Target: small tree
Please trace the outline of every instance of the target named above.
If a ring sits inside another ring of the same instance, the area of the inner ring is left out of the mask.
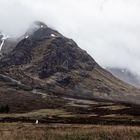
[[[8,105],[3,106],[2,104],[0,107],[0,113],[7,113],[11,110],[10,109]]]
[[[0,108],[0,113],[4,113],[4,109],[5,111],[3,104]]]
[[[5,113],[9,113],[10,110],[8,105],[6,105],[5,108]]]

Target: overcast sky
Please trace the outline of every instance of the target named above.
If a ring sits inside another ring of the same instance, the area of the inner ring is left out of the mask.
[[[56,29],[68,37],[74,39],[78,44],[81,48],[86,49],[88,53],[92,55],[95,60],[102,66],[110,66],[125,67],[140,74],[140,11],[140,0],[0,0],[0,30],[8,34],[16,36],[23,34],[31,23],[36,20],[40,20],[44,21],[47,25]]]

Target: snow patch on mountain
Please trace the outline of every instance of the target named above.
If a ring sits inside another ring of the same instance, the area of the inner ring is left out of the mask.
[[[1,33],[0,34],[2,36],[1,39],[0,50],[0,52],[4,44],[5,40],[9,38],[10,37]]]
[[[28,34],[25,38],[27,38],[25,39],[29,38]]]
[[[56,35],[55,34],[51,34],[51,37],[56,37]]]

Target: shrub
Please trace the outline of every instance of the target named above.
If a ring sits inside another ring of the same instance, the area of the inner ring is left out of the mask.
[[[7,113],[11,110],[10,109],[8,105],[3,106],[5,105],[1,105],[0,108],[0,113]]]

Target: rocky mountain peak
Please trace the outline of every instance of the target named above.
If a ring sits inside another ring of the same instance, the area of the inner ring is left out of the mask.
[[[44,22],[40,21],[36,21],[32,24],[35,26],[37,27],[35,28],[47,28],[48,27]]]
[[[51,36],[54,37],[57,35],[57,36],[61,34],[56,31],[50,28],[44,23],[40,21],[35,21],[29,28],[25,34],[23,38],[27,38],[25,39],[30,38],[33,40],[42,40],[46,38]]]
[[[50,28],[46,25],[43,23],[38,21],[38,22],[33,23],[38,26],[40,27],[35,29],[33,33],[29,35],[27,31],[25,38],[23,38],[9,54],[3,57],[0,61],[0,66],[1,68],[5,67],[9,67],[17,65],[27,65],[30,67],[30,71],[38,75],[42,78],[48,77],[53,74],[59,72],[67,72],[71,70],[84,70],[89,71],[93,69],[96,64],[96,63],[92,57],[87,54],[84,50],[80,49],[76,43],[71,39],[69,39],[65,37],[56,31]]]

